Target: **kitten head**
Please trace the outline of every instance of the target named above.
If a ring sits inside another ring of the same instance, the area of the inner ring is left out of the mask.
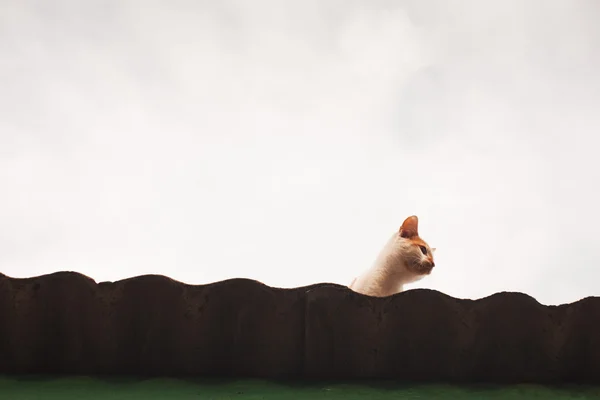
[[[403,223],[398,232],[398,239],[401,245],[401,251],[405,266],[409,272],[414,273],[419,279],[426,275],[430,274],[435,265],[433,255],[435,248],[431,248],[424,240],[419,237],[418,230],[418,220],[417,216],[409,216]]]

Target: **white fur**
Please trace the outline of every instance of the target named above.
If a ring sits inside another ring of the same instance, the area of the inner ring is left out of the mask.
[[[356,292],[377,297],[386,297],[403,291],[404,285],[421,279],[427,274],[418,274],[407,269],[407,259],[414,257],[425,258],[418,247],[413,245],[408,239],[401,237],[399,233],[395,232],[380,252],[371,268],[353,280],[349,287]],[[433,251],[427,246],[430,253]]]

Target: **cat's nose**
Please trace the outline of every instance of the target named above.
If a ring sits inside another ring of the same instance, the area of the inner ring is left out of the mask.
[[[435,267],[435,264],[432,260],[431,263],[432,268]]]

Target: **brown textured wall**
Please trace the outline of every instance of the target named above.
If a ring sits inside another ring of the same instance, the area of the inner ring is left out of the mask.
[[[141,276],[112,283],[98,283],[78,273],[60,272],[32,278],[16,279],[0,274],[0,373],[105,374],[227,376],[273,378],[308,378],[331,379],[388,378],[410,381],[507,382],[577,382],[600,383],[600,298],[590,297],[574,303],[558,306],[546,306],[521,293],[500,293],[478,300],[457,299],[432,290],[410,290],[388,298],[368,298],[339,285],[320,284],[294,289],[272,288],[252,280],[236,279],[205,285],[187,285],[162,276]]]

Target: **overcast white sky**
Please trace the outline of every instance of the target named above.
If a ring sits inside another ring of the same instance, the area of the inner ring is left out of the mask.
[[[189,283],[206,283],[234,277],[254,278],[273,286],[292,287],[321,282],[345,284],[370,265],[389,236],[411,214],[419,215],[421,236],[437,249],[435,273],[409,288],[432,288],[460,298],[478,298],[500,291],[522,291],[549,305],[600,294],[600,153],[600,3],[594,0],[436,1],[331,0],[161,1],[48,1],[0,0],[0,272],[20,278],[63,270],[77,270],[101,282],[155,272]]]

